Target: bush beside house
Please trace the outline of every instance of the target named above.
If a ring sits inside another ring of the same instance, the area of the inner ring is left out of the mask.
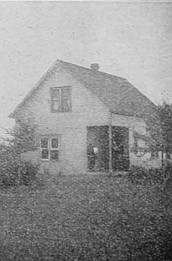
[[[28,185],[32,181],[36,179],[36,176],[40,166],[34,165],[30,162],[23,162],[21,159],[21,153],[36,149],[35,136],[36,127],[32,124],[31,120],[24,120],[19,122],[18,126],[13,129],[15,130],[8,130],[8,134],[10,134],[10,138],[9,138],[4,142],[0,145],[0,186],[7,188],[19,184]]]

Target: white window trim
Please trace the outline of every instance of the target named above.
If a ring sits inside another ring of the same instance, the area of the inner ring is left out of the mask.
[[[59,137],[51,137],[50,140],[50,147],[49,152],[51,162],[52,161],[59,161]],[[58,159],[51,159],[51,151],[58,151]],[[52,139],[58,139],[58,148],[52,148]]]
[[[50,158],[49,152],[49,138],[46,136],[42,136],[40,139],[40,157],[41,161],[49,161],[50,160],[49,156]],[[47,138],[48,140],[48,147],[46,148],[42,148],[41,146],[41,142],[43,138],[44,139]],[[47,149],[48,151],[48,158],[44,159],[42,157],[42,151],[45,149]]]
[[[53,135],[47,136],[45,135],[41,137],[40,140],[40,157],[41,161],[52,161],[59,162],[60,160],[61,144],[61,135]],[[41,148],[41,140],[45,138],[49,139],[48,140],[48,148]],[[54,159],[51,159],[51,151],[58,151],[58,160]],[[58,139],[58,148],[52,148],[52,139]],[[48,157],[47,159],[43,159],[42,156],[42,150],[43,150],[46,149],[48,150]]]
[[[51,87],[50,89],[51,105],[51,112],[54,113],[64,113],[68,112],[68,113],[72,111],[72,95],[71,86],[62,86],[58,87]],[[64,111],[61,109],[62,97],[61,93],[63,88],[69,88],[70,92],[70,110],[68,111]],[[52,95],[51,97],[53,89],[58,89],[60,93],[60,99],[56,99],[54,100],[58,100],[60,105],[60,110],[54,110],[53,108],[53,104]]]

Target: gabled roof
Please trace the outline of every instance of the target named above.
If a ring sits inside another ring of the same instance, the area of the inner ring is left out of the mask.
[[[117,114],[128,115],[143,117],[150,113],[150,109],[156,109],[156,105],[131,84],[127,80],[123,78],[106,73],[86,68],[59,60],[58,59],[55,63],[28,94],[23,100],[9,116],[9,117],[14,118],[25,104],[34,94],[41,85],[53,72],[60,68],[69,73],[78,81],[100,99],[107,107],[110,111]]]

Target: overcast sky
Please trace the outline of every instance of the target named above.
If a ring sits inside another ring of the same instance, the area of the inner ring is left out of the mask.
[[[0,126],[6,127],[11,126],[11,122],[7,117],[9,114],[52,64],[58,59],[89,67],[91,63],[96,62],[100,64],[100,70],[127,78],[134,85],[156,103],[160,103],[162,99],[162,95],[172,101],[172,3],[123,3],[111,2],[107,3],[99,2],[0,2],[0,55],[1,59],[0,66]]]

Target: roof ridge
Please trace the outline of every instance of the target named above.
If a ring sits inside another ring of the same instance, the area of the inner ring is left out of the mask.
[[[94,71],[90,68],[85,67],[71,63],[58,59],[57,60],[57,61],[70,65],[84,69],[94,73],[93,76],[94,78],[94,75],[96,79],[96,75],[95,73],[104,75],[114,77],[120,79],[124,81],[128,84],[129,84],[131,88],[135,89],[137,92],[142,94],[148,101],[152,103],[153,106],[156,106],[156,104],[151,100],[137,88],[132,84],[125,78],[120,76],[118,76],[108,73],[101,71],[97,70],[99,71]]]
[[[156,105],[145,95],[125,78],[100,71],[96,71],[90,68],[85,67],[71,63],[58,59],[53,63],[53,64],[47,71],[33,87],[25,97],[18,105],[15,109],[9,116],[9,117],[13,118],[20,109],[25,103],[34,93],[41,85],[54,71],[59,69],[67,72],[65,73],[71,73],[81,84],[87,88],[101,100],[102,100],[109,110],[114,110],[115,107],[121,107],[121,109],[126,111],[126,108],[122,108],[121,101],[125,97],[132,96],[135,100],[135,96],[144,98],[152,106],[156,107]],[[139,99],[136,103],[140,103]]]
[[[94,73],[96,72],[97,73],[103,74],[109,76],[114,77],[128,81],[126,79],[126,78],[112,74],[102,71],[98,70],[99,71],[95,71],[90,68],[86,67],[76,64],[69,62],[64,61],[59,59],[57,59],[56,62],[59,62],[64,63],[68,65],[70,65],[84,69]]]

